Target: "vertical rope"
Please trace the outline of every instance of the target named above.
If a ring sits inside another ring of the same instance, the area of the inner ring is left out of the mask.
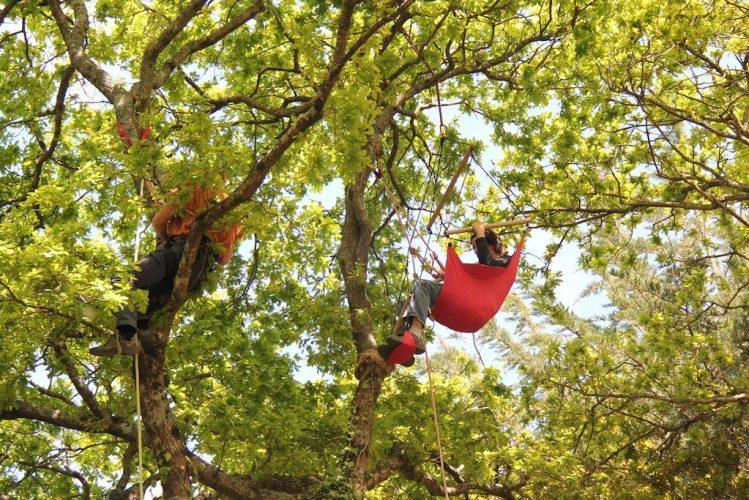
[[[471,335],[473,342],[473,344],[479,359],[483,368],[486,368],[486,366],[480,352],[476,342],[475,333]]]
[[[404,207],[401,206],[388,184],[384,179],[384,173],[379,163],[379,158],[375,156],[375,167],[379,173],[382,180],[385,191],[393,207],[395,214],[406,240],[410,246],[415,237],[419,238],[425,246],[427,250],[431,250],[429,243],[418,230],[416,224],[409,216]],[[408,227],[412,228],[413,236],[409,236]],[[441,262],[437,260],[441,267],[443,267]],[[414,262],[414,269],[416,268],[415,261]]]
[[[142,424],[141,411],[139,386],[140,382],[139,371],[139,355],[136,351],[135,358],[135,372],[136,394],[137,427],[138,450],[139,472],[139,496],[140,500],[143,500],[144,496],[143,489],[143,454],[142,431]]]
[[[440,466],[445,498],[449,500],[449,497],[444,464],[443,450],[441,440],[441,434],[439,425],[432,378],[428,352],[429,349],[425,350],[427,372],[428,376],[430,391],[431,401],[433,416],[437,438]]]
[[[142,421],[139,385],[140,387],[139,364],[139,354],[137,350],[134,358],[135,366],[135,381],[137,424],[138,457],[139,467],[139,499],[143,500],[144,496],[143,487],[143,454],[142,431]],[[134,259],[137,265],[139,258],[140,234],[140,215],[136,229],[135,247],[134,254]],[[139,195],[142,200],[144,190],[145,180],[141,178],[140,191]],[[134,339],[138,342],[137,335]]]
[[[408,43],[414,51],[419,59],[422,59],[422,61],[435,80],[435,85],[439,119],[440,123],[440,136],[442,137],[446,136],[447,128],[444,124],[439,86],[439,79],[435,71],[421,53],[405,30],[401,28],[401,31],[405,37]]]

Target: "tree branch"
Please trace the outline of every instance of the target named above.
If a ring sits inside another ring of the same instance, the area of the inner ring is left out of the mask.
[[[125,106],[127,93],[117,84],[115,79],[94,62],[86,53],[84,47],[85,39],[88,35],[88,15],[83,0],[71,0],[75,15],[75,22],[71,28],[68,17],[62,12],[60,0],[47,0],[67,48],[70,61],[77,71],[100,91],[117,110]]]
[[[72,360],[66,344],[64,338],[59,338],[54,341],[53,348],[58,358],[65,368],[66,373],[81,397],[96,418],[106,420],[110,417],[103,410],[98,403],[95,396],[90,390],[81,377]]]
[[[106,433],[130,442],[135,442],[136,438],[135,431],[122,419],[118,417],[111,417],[107,419],[99,419],[86,414],[82,409],[74,413],[63,412],[62,410],[43,407],[34,404],[21,401],[11,403],[9,409],[0,410],[0,420],[28,419],[50,424],[55,426],[88,433]]]
[[[163,64],[154,84],[156,88],[160,87],[166,80],[172,72],[193,54],[217,43],[242,26],[252,19],[265,9],[262,0],[257,0],[250,6],[216,30],[203,38],[191,41],[186,44],[178,51],[176,55]]]
[[[82,473],[66,467],[60,467],[49,465],[44,463],[21,461],[16,461],[17,465],[23,466],[28,468],[46,470],[72,478],[80,482],[83,489],[81,496],[84,499],[90,499],[90,485]]]
[[[187,5],[178,15],[146,48],[141,59],[141,65],[139,77],[140,83],[137,99],[139,102],[139,107],[145,107],[153,89],[156,87],[156,65],[158,57],[166,48],[184,29],[191,20],[196,17],[208,0],[191,0]]]

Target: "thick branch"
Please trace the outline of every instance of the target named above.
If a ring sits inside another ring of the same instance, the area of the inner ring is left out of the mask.
[[[0,420],[28,419],[46,423],[56,426],[82,432],[97,433],[106,433],[130,442],[134,442],[136,438],[135,431],[122,419],[114,417],[109,419],[101,419],[86,415],[85,411],[76,412],[75,414],[64,412],[58,409],[48,408],[25,402],[17,401],[8,409],[0,411]]]
[[[10,12],[20,1],[21,0],[11,0],[6,3],[4,7],[0,13],[0,24],[2,24],[5,20],[5,19]]]
[[[165,62],[162,66],[154,85],[158,88],[162,85],[173,71],[193,54],[217,43],[252,19],[265,9],[262,0],[256,0],[255,2],[219,28],[203,38],[191,41],[184,45],[177,53],[174,57]]]
[[[74,66],[68,66],[63,70],[53,112],[54,114],[53,134],[49,146],[45,148],[35,162],[35,168],[29,192],[30,193],[36,190],[39,186],[41,175],[43,165],[51,158],[58,145],[62,124],[65,99],[71,78],[75,72]]]
[[[69,24],[68,18],[62,11],[59,0],[47,0],[67,48],[69,57],[74,68],[100,91],[116,109],[123,107],[126,103],[127,92],[122,89],[111,76],[93,61],[86,53],[84,47],[85,39],[88,34],[88,16],[83,0],[71,0],[75,15],[75,21],[72,28]]]
[[[201,10],[208,0],[191,0],[188,4],[170,24],[147,47],[144,52],[141,61],[140,78],[140,89],[138,93],[138,99],[142,106],[145,101],[146,102],[155,86],[156,72],[156,65],[158,57],[175,38],[183,31],[186,26]]]
[[[99,405],[94,394],[90,390],[81,377],[71,358],[64,339],[57,339],[54,343],[54,350],[58,358],[65,368],[66,373],[81,397],[91,411],[97,418],[107,420],[108,416]]]

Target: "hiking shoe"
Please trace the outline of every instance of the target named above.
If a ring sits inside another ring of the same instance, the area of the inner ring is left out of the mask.
[[[415,344],[415,339],[409,332],[405,332],[403,342],[399,343],[394,342],[390,338],[387,345],[382,345],[378,346],[378,352],[389,364],[400,364],[406,367],[410,367],[414,364]]]
[[[419,355],[424,353],[426,349],[426,346],[424,341],[422,335],[414,333],[409,329],[404,329],[403,329],[394,335],[392,335],[387,339],[388,345],[394,349],[403,343],[407,336],[413,338],[414,347],[415,351],[414,354]]]
[[[388,345],[379,345],[377,349],[380,356],[388,363],[392,365],[396,364],[400,364],[405,367],[412,367],[416,359],[412,356],[406,360],[401,362],[397,362],[391,355],[394,349]]]
[[[136,335],[131,340],[124,340],[118,335],[113,335],[103,344],[89,349],[89,353],[94,356],[109,357],[120,354],[123,355],[133,356],[140,351],[140,346]]]

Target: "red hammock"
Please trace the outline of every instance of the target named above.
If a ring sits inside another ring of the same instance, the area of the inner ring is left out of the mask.
[[[431,311],[431,315],[435,321],[455,331],[474,334],[496,315],[507,296],[515,280],[523,244],[521,238],[507,268],[467,263],[462,262],[450,245],[448,249],[444,285]]]

